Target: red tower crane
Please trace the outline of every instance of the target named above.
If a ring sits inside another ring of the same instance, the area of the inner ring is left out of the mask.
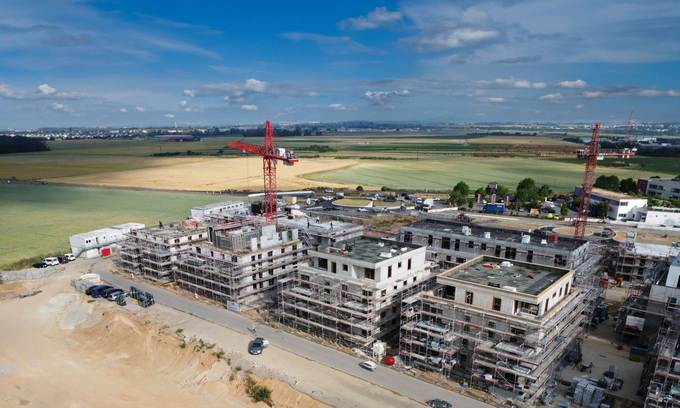
[[[584,149],[583,155],[586,159],[583,183],[581,187],[579,211],[576,217],[575,225],[574,238],[584,238],[590,207],[592,191],[595,180],[597,161],[600,155],[599,151],[600,143],[599,139],[600,133],[600,123],[595,123],[592,132],[592,136],[590,144]]]
[[[263,146],[246,143],[239,141],[233,141],[229,142],[228,147],[250,154],[261,156],[263,161],[264,195],[263,210],[267,223],[276,224],[277,206],[277,178],[276,171],[277,161],[280,160],[286,165],[292,165],[299,161],[295,154],[282,148],[276,148],[274,141],[274,130],[270,122],[266,120],[265,131],[265,138]]]

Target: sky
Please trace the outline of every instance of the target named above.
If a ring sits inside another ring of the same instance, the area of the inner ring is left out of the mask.
[[[543,0],[299,1],[261,1],[37,0],[1,0],[0,5],[0,129],[23,129],[50,126],[230,125],[260,123],[267,119],[280,123],[345,121],[350,120],[445,122],[583,122],[626,123],[632,110],[636,121],[680,121],[680,7],[677,0]]]

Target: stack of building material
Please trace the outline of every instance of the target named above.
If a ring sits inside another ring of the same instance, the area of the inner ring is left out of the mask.
[[[96,285],[102,284],[101,280],[100,275],[92,273],[87,273],[72,281],[72,286],[77,290],[84,293],[89,287]]]

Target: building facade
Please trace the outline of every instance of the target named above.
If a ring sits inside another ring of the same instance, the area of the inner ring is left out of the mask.
[[[282,283],[282,288],[279,295],[278,314],[282,322],[303,331],[326,338],[348,347],[354,347],[367,350],[377,341],[388,341],[396,339],[400,322],[400,303],[402,298],[421,291],[431,283],[430,263],[426,261],[425,247],[368,237],[359,237],[332,244],[320,245],[316,250],[309,250],[311,264],[300,268],[298,275]]]
[[[508,260],[486,256],[479,256],[439,274],[433,289],[404,300],[402,304],[402,320],[399,352],[403,363],[424,370],[438,372],[447,377],[465,381],[477,388],[501,393],[531,405],[548,390],[556,368],[569,349],[578,346],[583,329],[589,318],[587,314],[590,292],[574,285],[574,273],[569,269]]]
[[[648,195],[658,195],[667,198],[680,199],[680,179],[672,179],[651,178],[647,179],[638,179],[638,189],[639,191]]]
[[[224,216],[245,215],[249,214],[249,209],[243,202],[237,201],[227,201],[224,202],[209,204],[192,208],[190,211],[190,217],[195,220],[202,221],[207,221],[210,216]]]
[[[191,250],[192,246],[206,240],[208,236],[208,232],[204,225],[194,222],[181,222],[183,223],[172,224],[141,229],[130,231],[122,245],[118,259],[118,264],[122,270],[128,273],[141,275],[149,279],[163,281],[169,281],[173,279],[174,272],[177,268],[177,261],[182,254]]]
[[[484,226],[431,217],[401,228],[400,241],[427,246],[429,259],[449,267],[465,262],[480,255],[486,255],[544,265],[577,269],[587,261],[588,241],[569,238],[559,238],[555,235],[550,235],[541,231],[525,232],[509,229]]]
[[[190,250],[177,260],[177,267],[173,275],[175,280],[181,288],[196,294],[220,302],[232,310],[239,311],[244,307],[274,301],[278,280],[292,276],[306,259],[305,248],[299,238],[297,229],[278,228],[274,225],[250,225],[239,221],[226,224],[213,224],[208,229],[209,241],[192,246]]]
[[[596,208],[599,204],[604,202],[608,203],[607,217],[612,220],[633,219],[637,210],[637,209],[647,207],[647,199],[643,198],[638,198],[625,194],[606,190],[598,188],[593,188],[591,198],[591,209]],[[577,187],[575,191],[575,196],[579,197],[580,193],[581,187]]]

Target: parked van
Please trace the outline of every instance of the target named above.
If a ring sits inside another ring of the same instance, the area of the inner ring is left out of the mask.
[[[58,258],[54,257],[48,257],[43,260],[43,262],[48,266],[52,266],[59,265],[59,261]]]

